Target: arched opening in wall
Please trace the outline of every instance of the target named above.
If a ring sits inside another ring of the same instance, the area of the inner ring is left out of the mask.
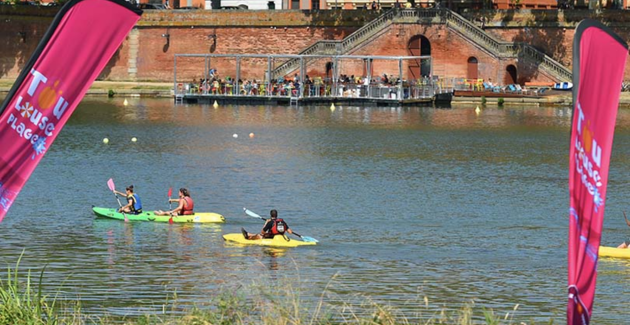
[[[467,63],[467,79],[477,79],[478,77],[478,62],[477,58],[473,57],[469,57]]]
[[[513,65],[508,65],[506,68],[506,72],[504,78],[504,85],[514,84],[517,83],[518,78],[517,77],[517,70],[515,66]]]
[[[409,40],[408,45],[408,55],[413,56],[431,56],[431,45],[429,39],[422,35],[415,35]],[[408,68],[409,70],[409,79],[418,79],[427,76],[431,76],[431,59],[424,59],[410,60]]]

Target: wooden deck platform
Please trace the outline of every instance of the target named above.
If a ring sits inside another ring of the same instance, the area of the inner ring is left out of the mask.
[[[450,102],[452,98],[452,94],[442,94],[433,98],[407,99],[374,98],[352,97],[336,97],[332,96],[322,97],[304,97],[300,98],[281,96],[246,96],[190,94],[184,94],[177,100],[182,103],[193,104],[207,104],[212,105],[215,101],[220,105],[230,104],[247,105],[320,105],[339,104],[350,105],[373,106],[420,106],[431,105],[434,103]]]

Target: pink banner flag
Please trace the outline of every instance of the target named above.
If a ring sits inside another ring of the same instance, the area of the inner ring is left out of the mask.
[[[27,180],[93,82],[113,55],[131,29],[139,19],[142,11],[121,0],[72,0],[62,7],[31,58],[28,62],[0,108],[0,209],[0,222],[3,219]]]
[[[589,324],[591,317],[596,284],[598,256],[604,214],[609,167],[615,124],[621,88],[628,51],[627,45],[616,35],[600,23],[585,19],[577,26],[573,47],[573,119],[570,146],[569,184],[570,208],[568,256],[568,293],[567,324]]]

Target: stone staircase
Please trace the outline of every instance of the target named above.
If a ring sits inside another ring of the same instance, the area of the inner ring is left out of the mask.
[[[481,29],[466,19],[454,12],[447,9],[439,9],[441,18],[443,16],[448,27],[458,32],[474,43],[496,56],[500,58],[508,58],[519,57],[537,65],[540,70],[555,78],[560,82],[565,81],[572,82],[572,72],[566,67],[532,46],[522,42],[505,42],[497,40]]]
[[[301,51],[299,55],[327,56],[342,55],[356,48],[365,42],[370,40],[379,33],[384,31],[387,27],[391,25],[394,20],[399,13],[395,10],[389,10],[343,39],[339,41],[335,40],[326,40],[318,41]],[[287,61],[272,70],[272,77],[284,76],[298,69],[300,64],[300,60],[296,58]]]
[[[394,23],[401,24],[444,24],[449,28],[461,35],[486,51],[499,58],[516,58],[523,59],[536,65],[543,72],[554,78],[559,82],[572,80],[572,72],[566,67],[530,45],[522,42],[509,42],[499,41],[469,21],[453,11],[445,9],[416,9],[390,10],[343,39],[339,41],[318,41],[300,52],[299,55],[324,56],[344,55],[370,41],[375,36],[383,32]],[[298,69],[300,64],[300,59],[291,59],[276,67],[273,71],[273,77],[286,75]]]

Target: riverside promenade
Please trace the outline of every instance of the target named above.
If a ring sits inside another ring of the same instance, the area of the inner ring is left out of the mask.
[[[114,93],[114,97],[124,98],[125,97],[141,97],[170,98],[174,98],[173,83],[140,81],[136,82],[108,81],[95,81],[91,88],[87,92],[86,97],[107,97],[111,89]],[[566,92],[559,92],[540,98],[503,98],[505,104],[510,104],[548,106],[561,106],[570,105],[572,100],[572,94],[570,91]],[[453,97],[451,104],[479,104],[483,101],[482,97]],[[0,79],[0,98],[4,99],[15,80],[5,79]],[[625,108],[630,108],[630,92],[622,92],[620,98],[620,107]],[[499,98],[486,98],[486,103],[490,105],[496,105]]]
[[[114,93],[114,97],[156,97],[173,98],[173,82],[138,82],[116,81],[95,81],[92,86],[87,92],[86,96],[108,96],[111,89]],[[4,98],[10,90],[15,80],[9,79],[0,79],[0,98]]]
[[[109,95],[110,90],[114,92],[114,97],[144,97],[167,98],[174,98],[173,83],[157,82],[146,82],[148,81],[136,82],[106,81],[95,81],[91,88],[87,92],[86,97],[105,97]],[[568,105],[571,101],[571,91],[557,95],[553,95],[542,98],[504,98],[504,103],[515,103],[533,105]],[[9,91],[15,80],[5,79],[0,79],[0,98],[4,99]],[[453,97],[451,103],[482,103],[482,97]],[[622,92],[622,97],[621,104],[630,107],[630,92],[625,97]],[[486,98],[486,103],[491,104],[496,104],[499,98]]]

